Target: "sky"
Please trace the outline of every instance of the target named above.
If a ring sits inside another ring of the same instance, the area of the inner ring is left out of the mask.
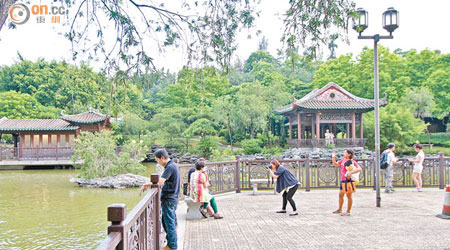
[[[355,0],[356,6],[364,8],[369,14],[369,28],[362,34],[367,35],[379,34],[388,35],[382,27],[381,21],[382,13],[389,7],[393,7],[399,11],[399,27],[393,34],[395,39],[389,40],[381,40],[379,44],[393,50],[400,48],[404,50],[414,49],[421,50],[426,49],[439,50],[443,53],[450,53],[450,33],[448,27],[450,23],[450,0]],[[10,65],[18,60],[17,54],[19,51],[23,58],[34,61],[41,57],[47,60],[65,60],[71,63],[71,46],[68,40],[63,37],[62,26],[58,24],[40,23],[30,19],[28,23],[18,26],[16,30],[5,27],[0,31],[0,65]],[[234,61],[238,57],[243,61],[258,47],[258,43],[263,35],[269,40],[268,51],[274,55],[282,46],[280,39],[282,35],[283,27],[281,16],[287,8],[288,1],[262,0],[258,7],[261,12],[254,29],[262,32],[259,37],[253,36],[248,40],[248,32],[244,31],[238,35],[238,47],[235,53]],[[186,53],[180,49],[171,49],[163,54],[158,54],[155,58],[155,63],[158,68],[163,67],[173,72],[178,71],[186,62]],[[336,52],[337,56],[351,53],[355,55],[359,54],[364,47],[372,47],[374,43],[370,40],[358,40],[356,31],[349,30],[348,35],[350,41],[349,45],[342,41],[336,41],[337,47]],[[327,46],[324,46],[324,58],[328,57],[329,53]],[[92,66],[97,69],[102,66],[98,63],[90,62]],[[45,0],[33,0],[40,3],[50,2]]]

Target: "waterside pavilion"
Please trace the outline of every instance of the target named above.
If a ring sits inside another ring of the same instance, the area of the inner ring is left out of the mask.
[[[331,82],[319,89],[315,89],[305,96],[300,99],[296,99],[290,104],[275,110],[275,113],[286,116],[288,120],[289,134],[288,144],[292,147],[327,147],[327,141],[325,138],[325,132],[327,129],[334,134],[333,144],[338,147],[360,147],[364,146],[367,140],[364,135],[362,114],[374,109],[374,100],[357,97],[335,83]],[[387,105],[386,97],[380,100],[380,106]],[[335,138],[339,132],[344,138]],[[357,138],[357,129],[359,133]]]

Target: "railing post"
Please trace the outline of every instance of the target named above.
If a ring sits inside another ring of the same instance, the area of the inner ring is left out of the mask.
[[[236,158],[235,175],[235,183],[236,193],[240,193],[241,192],[240,185],[240,165],[241,167],[240,155],[236,155],[235,158]]]
[[[308,152],[306,155],[305,166],[306,181],[305,185],[306,183],[306,191],[310,191],[310,160]]]
[[[161,222],[162,224],[161,215],[161,203],[160,199],[161,191],[159,184],[158,186],[159,178],[160,178],[158,174],[152,174],[150,178],[150,179],[152,183],[151,188],[156,188],[157,192],[156,199],[154,203],[155,204],[154,211],[155,221],[154,226],[155,224],[155,238],[154,240],[155,244],[154,249],[158,249],[157,250],[161,249],[161,243],[160,239],[161,233]]]
[[[127,245],[128,241],[127,237],[128,235],[126,231],[125,233],[124,226],[122,223],[125,220],[126,216],[126,205],[124,204],[113,204],[107,207],[107,220],[111,222],[111,224],[108,228],[108,234],[112,232],[118,232],[122,235],[121,237],[121,241],[117,247],[118,250],[126,250]]]
[[[440,189],[444,189],[445,185],[444,180],[444,160],[443,153],[441,152],[438,153],[439,157],[439,187]]]
[[[372,157],[373,161],[373,165],[372,163],[373,169],[373,190],[376,190],[376,184],[377,180],[376,171],[375,163],[376,159],[376,155],[375,154],[377,153],[373,153]]]

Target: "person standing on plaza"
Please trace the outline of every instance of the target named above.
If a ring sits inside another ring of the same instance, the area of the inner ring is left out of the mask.
[[[286,208],[288,200],[292,207],[293,211],[289,216],[294,216],[298,215],[297,209],[293,197],[298,188],[299,184],[299,180],[286,168],[280,165],[279,160],[271,160],[271,166],[266,169],[269,171],[271,176],[275,179],[277,179],[276,190],[279,194],[284,191],[282,196],[283,198],[282,209],[275,213],[286,213]]]
[[[178,197],[180,189],[180,177],[179,168],[177,164],[169,158],[168,152],[164,149],[158,149],[154,154],[156,162],[165,168],[162,174],[158,184],[162,186],[161,193],[161,199],[162,221],[163,226],[166,233],[167,242],[168,244],[162,249],[167,250],[177,249],[176,213],[176,209],[178,204]],[[141,192],[145,192],[151,185],[151,183],[146,183],[141,187]]]
[[[396,158],[394,153],[395,149],[395,144],[393,143],[389,143],[386,150],[383,153],[387,155],[386,159],[387,167],[388,168],[382,169],[381,169],[385,179],[385,192],[387,193],[391,193],[395,191],[393,188],[392,184],[393,176],[393,171],[394,165],[398,160],[398,158]]]
[[[425,156],[425,155],[422,149],[422,145],[418,143],[417,143],[413,146],[415,150],[418,153],[414,159],[408,159],[409,161],[414,163],[413,174],[413,180],[416,186],[416,190],[414,191],[421,192],[422,192],[422,179],[421,175],[423,168],[423,163]]]
[[[332,213],[337,214],[341,214],[341,216],[350,216],[353,201],[351,192],[345,192],[342,186],[346,186],[349,181],[351,184],[351,175],[357,173],[361,172],[361,168],[356,162],[353,158],[354,158],[354,151],[347,149],[344,153],[344,158],[337,162],[336,159],[336,152],[334,151],[332,155],[332,162],[335,167],[340,167],[340,175],[341,181],[340,181],[339,204],[339,208]],[[347,171],[345,164],[348,160],[352,161],[354,168],[352,171]],[[342,211],[344,200],[344,195],[347,194],[348,205],[347,206],[347,211],[343,213]]]

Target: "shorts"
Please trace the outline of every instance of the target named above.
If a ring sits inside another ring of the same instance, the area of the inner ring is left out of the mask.
[[[413,173],[417,173],[421,174],[423,169],[423,165],[415,165],[413,169]]]

